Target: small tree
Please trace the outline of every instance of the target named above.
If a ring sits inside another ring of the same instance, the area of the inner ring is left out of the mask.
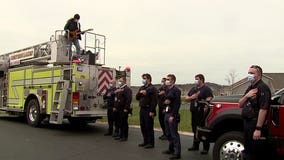
[[[226,75],[225,81],[227,81],[229,85],[231,85],[235,83],[235,80],[238,75],[236,72],[236,70],[232,69],[230,70],[228,75]]]

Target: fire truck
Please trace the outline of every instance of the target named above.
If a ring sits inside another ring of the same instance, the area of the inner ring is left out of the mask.
[[[106,108],[104,104],[103,95],[108,87],[110,79],[117,79],[123,76],[126,77],[128,85],[130,85],[130,68],[123,70],[113,68],[105,66],[106,36],[92,32],[86,32],[82,37],[81,45],[82,47],[82,61],[74,63],[72,60],[69,60],[69,54],[75,54],[74,47],[70,52],[68,48],[68,37],[65,36],[68,31],[58,30],[51,36],[49,41],[5,54],[0,55],[0,112],[4,112],[9,115],[15,116],[25,116],[27,123],[31,126],[36,127],[47,121],[53,124],[62,124],[63,119],[68,119],[70,123],[78,124],[94,122],[106,115]]]

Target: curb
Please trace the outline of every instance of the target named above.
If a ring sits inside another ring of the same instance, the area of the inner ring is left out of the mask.
[[[188,132],[178,131],[180,135],[181,134],[184,135],[192,136],[195,135],[191,132]],[[129,127],[134,128],[140,128],[140,126],[136,125],[129,125]],[[154,127],[154,131],[163,131],[161,129],[155,128]],[[97,122],[95,123],[102,124],[108,124],[105,122]]]

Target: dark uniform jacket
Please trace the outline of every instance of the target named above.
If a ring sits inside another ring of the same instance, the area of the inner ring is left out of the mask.
[[[198,93],[198,98],[193,100],[191,100],[190,105],[190,111],[192,112],[197,111],[198,107],[202,107],[200,106],[202,105],[197,102],[200,101],[204,100],[204,101],[209,97],[213,97],[213,93],[211,89],[206,85],[201,86],[203,87],[197,88],[199,87],[194,87],[189,91],[187,95],[190,96],[196,93]]]
[[[158,92],[165,91],[165,94],[161,95],[158,95],[158,104],[160,108],[164,108],[165,95],[168,88],[166,85],[162,85],[158,90]]]
[[[81,27],[79,22],[74,22],[74,18],[70,18],[72,19],[69,19],[64,27],[64,30],[69,30],[71,32],[78,30],[76,31],[81,32]],[[81,40],[81,34],[78,34],[77,36],[78,37],[76,38]]]
[[[244,95],[248,93],[251,89],[253,89],[257,88],[258,90],[256,97],[252,97],[247,100],[242,111],[242,115],[244,119],[253,119],[258,117],[258,113],[260,109],[264,109],[268,110],[270,106],[271,92],[268,86],[261,80],[260,80],[254,85],[252,85],[248,87]]]
[[[150,109],[150,112],[152,112],[156,113],[156,110],[155,110],[157,103],[157,91],[155,87],[151,84],[147,86],[143,86],[139,88],[141,89],[139,89],[137,95],[136,93],[136,98],[139,102],[139,106],[142,107],[146,107]],[[146,95],[145,95],[139,92],[142,90],[146,90]]]
[[[126,85],[124,85],[119,88],[123,90],[124,91],[116,93],[115,102],[115,108],[117,108],[119,110],[128,109],[126,110],[130,111],[130,107],[132,99],[132,90]]]
[[[180,88],[179,90],[176,86],[172,86],[174,87],[168,89],[166,95],[165,99],[167,100],[167,99],[171,101],[171,103],[169,105],[169,111],[166,113],[171,113],[172,115],[173,116],[177,118],[179,115],[179,111],[181,103],[181,93]]]
[[[103,99],[107,102],[107,107],[110,109],[114,107],[115,95],[114,91],[117,89],[114,87],[110,87],[112,88],[107,89],[106,93],[103,95]],[[106,95],[108,95],[109,92],[111,95],[110,97]]]

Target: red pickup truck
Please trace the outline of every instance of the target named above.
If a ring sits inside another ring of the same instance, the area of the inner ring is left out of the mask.
[[[243,120],[241,116],[241,109],[239,108],[238,101],[243,95],[235,95],[233,96],[225,96],[215,97],[210,106],[210,112],[206,118],[206,123],[205,127],[197,127],[197,137],[202,141],[207,141],[211,143],[215,143],[213,150],[213,160],[219,160],[232,159],[236,160],[241,159],[241,153],[244,148],[243,141],[244,143],[243,132]],[[268,119],[269,133],[269,140],[272,144],[273,150],[280,158],[278,159],[283,159],[284,155],[284,88],[273,95],[271,101],[271,106],[269,112]]]

